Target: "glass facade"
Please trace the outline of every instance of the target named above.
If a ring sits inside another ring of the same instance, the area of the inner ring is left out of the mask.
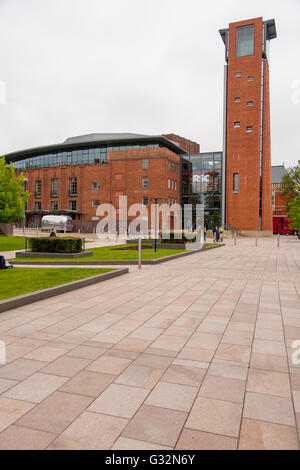
[[[244,26],[236,29],[236,56],[239,57],[247,56],[255,54],[254,53],[254,25],[250,25],[248,26]]]
[[[200,204],[204,204],[205,216],[205,223],[208,228],[211,228],[215,225],[220,225],[221,221],[222,177],[222,152],[216,152],[214,153],[204,153],[192,155],[184,158],[188,159],[192,165],[192,190],[191,199],[193,205]]]
[[[116,145],[110,146],[106,145],[95,147],[90,147],[78,148],[73,150],[67,149],[64,151],[56,151],[52,153],[48,153],[37,155],[15,163],[17,170],[22,171],[33,169],[66,166],[73,166],[83,164],[96,164],[107,163],[108,159],[108,151],[114,151],[153,148],[159,148],[160,144],[152,144],[138,145],[126,144],[124,145]]]

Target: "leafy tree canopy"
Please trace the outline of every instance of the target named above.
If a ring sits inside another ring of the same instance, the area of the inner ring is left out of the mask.
[[[280,195],[286,200],[288,205],[290,204],[295,197],[299,194],[300,190],[300,159],[297,165],[293,167],[289,168],[288,173],[284,175],[282,179]]]
[[[300,193],[298,193],[296,197],[293,198],[289,205],[288,214],[288,218],[290,221],[290,227],[295,229],[299,231],[300,229]]]
[[[8,165],[6,162],[4,156],[0,160],[0,223],[14,223],[23,217],[25,205],[29,197],[29,193],[24,190],[24,182],[26,181],[23,175],[18,176],[14,175],[16,170],[14,165]]]

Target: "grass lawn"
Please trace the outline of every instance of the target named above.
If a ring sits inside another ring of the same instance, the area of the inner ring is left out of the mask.
[[[20,250],[24,250],[25,248],[25,238],[21,236],[0,236],[0,252],[11,251]]]
[[[93,256],[87,258],[72,260],[74,259],[54,258],[50,258],[44,259],[38,258],[27,258],[23,261],[39,261],[43,260],[48,261],[71,261],[75,263],[79,263],[93,261],[109,261],[132,260],[138,260],[138,250],[115,250],[116,246],[109,246],[111,247],[107,247],[93,248],[86,251],[93,251]],[[186,251],[187,250],[178,250],[162,249],[158,249],[156,254],[152,248],[142,249],[142,259],[147,260],[159,258],[168,256]],[[118,248],[123,247],[132,247],[132,245],[119,245]]]
[[[2,300],[29,293],[79,280],[85,278],[91,277],[95,275],[113,271],[113,269],[83,268],[22,268],[12,268],[14,269],[0,270],[0,300]]]

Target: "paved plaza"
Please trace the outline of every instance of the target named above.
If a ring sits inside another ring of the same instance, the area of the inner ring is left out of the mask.
[[[230,239],[225,247],[197,254],[155,266],[131,267],[129,274],[121,277],[0,314],[0,339],[6,343],[7,364],[0,366],[0,449],[221,449],[298,449],[300,434],[300,367],[293,357],[292,343],[300,338],[300,241],[293,237],[282,239],[278,249],[276,239],[259,239],[257,248],[254,239],[240,239],[236,247]]]

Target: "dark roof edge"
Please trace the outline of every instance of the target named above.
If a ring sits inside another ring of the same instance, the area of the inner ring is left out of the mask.
[[[45,153],[62,149],[64,150],[71,149],[75,149],[87,147],[94,147],[98,145],[109,144],[115,145],[118,143],[122,144],[123,143],[146,142],[160,142],[166,145],[166,147],[178,154],[188,154],[186,151],[165,137],[160,135],[158,136],[148,136],[144,137],[128,138],[116,140],[112,140],[108,139],[104,140],[80,142],[76,143],[61,143],[57,144],[38,147],[26,149],[4,155],[8,162],[13,162],[36,156],[42,153]]]

